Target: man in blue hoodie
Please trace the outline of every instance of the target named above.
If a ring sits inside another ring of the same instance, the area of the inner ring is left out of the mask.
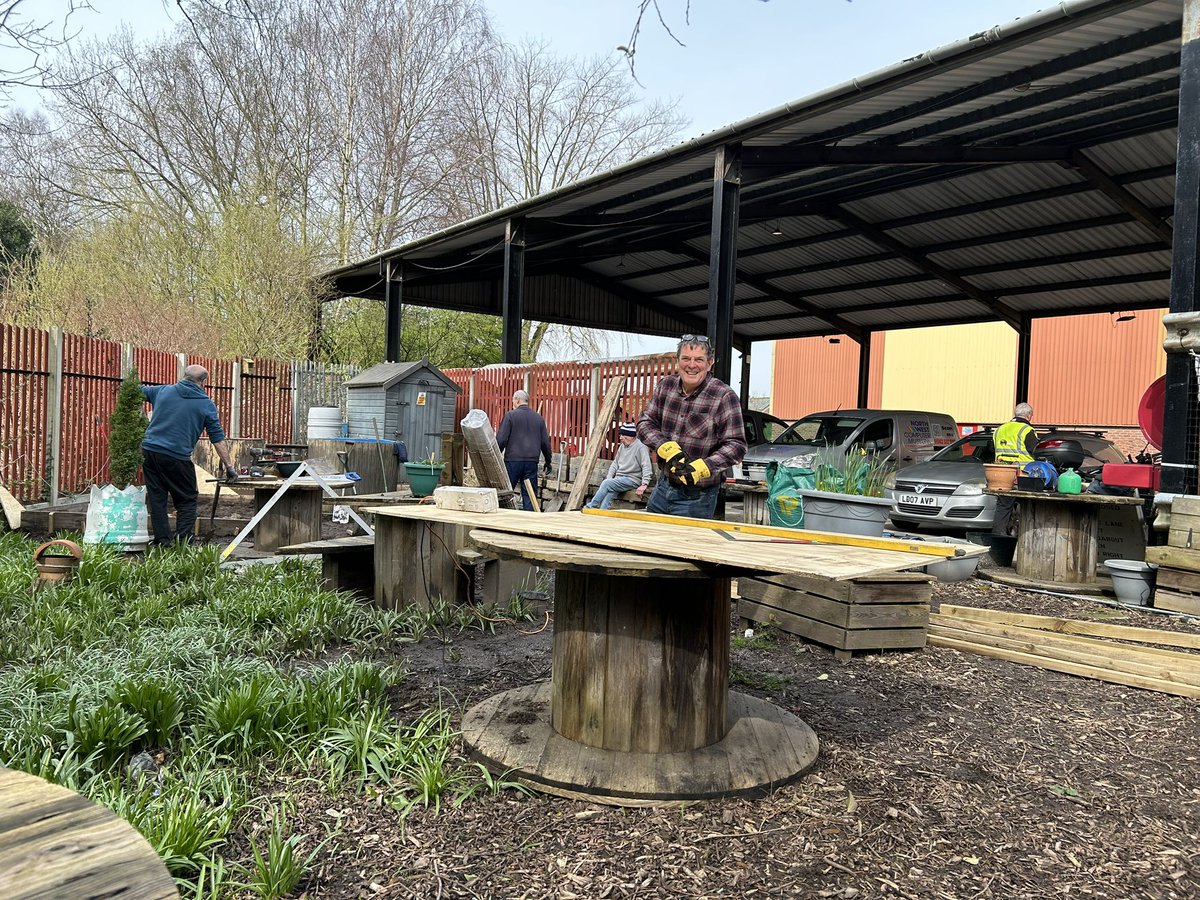
[[[153,544],[163,547],[176,541],[193,543],[198,491],[192,453],[202,431],[206,432],[223,465],[228,480],[236,480],[238,473],[232,462],[214,403],[203,388],[209,376],[207,370],[198,364],[185,367],[183,379],[173,385],[141,387],[142,393],[154,410],[141,446],[149,512],[155,538]],[[173,535],[167,509],[168,495],[173,502],[176,512],[176,528]]]

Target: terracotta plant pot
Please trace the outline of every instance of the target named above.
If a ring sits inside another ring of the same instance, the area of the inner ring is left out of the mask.
[[[1006,491],[1013,490],[1019,470],[1019,466],[1008,464],[985,464],[984,469],[986,482],[989,489],[1000,491]]]

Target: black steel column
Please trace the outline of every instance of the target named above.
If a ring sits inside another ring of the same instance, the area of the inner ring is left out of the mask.
[[[1016,367],[1015,399],[1013,403],[1028,402],[1029,398],[1032,342],[1032,319],[1027,315],[1022,315],[1018,332],[1018,342]]]
[[[1197,311],[1197,291],[1200,286],[1200,247],[1197,242],[1200,229],[1200,0],[1186,0],[1184,7],[1180,69],[1180,88],[1170,303],[1172,314]],[[1196,388],[1192,357],[1186,353],[1172,353],[1167,355],[1161,491],[1171,493],[1196,493],[1196,463],[1197,423],[1188,420],[1195,404]]]
[[[524,268],[525,232],[523,220],[517,219],[507,221],[504,251],[502,311],[502,362],[519,364],[521,360],[522,338],[522,311]]]
[[[862,408],[869,408],[870,366],[872,332],[868,330],[863,332],[859,341],[858,381],[857,388],[857,407]]]
[[[751,360],[751,344],[747,343],[741,354],[741,367],[740,398],[743,408],[749,408],[750,390]]]
[[[741,179],[741,144],[730,144],[718,148],[715,156],[710,248],[709,302],[708,307],[708,334],[716,361],[713,371],[716,376],[726,383],[730,382],[733,345],[734,295],[737,282],[737,248]]]
[[[394,263],[389,259],[383,262],[383,273],[385,281],[385,362],[400,362],[403,291],[403,261]]]

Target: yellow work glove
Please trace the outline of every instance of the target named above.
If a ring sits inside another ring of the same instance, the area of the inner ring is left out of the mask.
[[[703,459],[689,460],[687,464],[678,474],[679,480],[689,487],[710,476],[711,472]]]
[[[664,461],[668,471],[681,467],[686,466],[688,462],[688,458],[678,443],[674,441],[667,441],[660,445],[656,451],[657,456]]]

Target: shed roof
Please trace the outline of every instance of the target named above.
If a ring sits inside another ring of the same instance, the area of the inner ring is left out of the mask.
[[[365,370],[346,382],[346,389],[353,389],[375,387],[386,389],[416,373],[424,369],[440,380],[444,385],[453,389],[455,393],[461,393],[461,387],[452,381],[426,359],[412,362],[386,362],[380,363]]]
[[[1166,306],[1170,278],[1182,0],[1070,0],[604,173],[416,240],[329,273],[337,294],[383,298],[386,264],[403,262],[403,302],[500,314],[504,239],[507,220],[520,217],[526,224],[524,318],[631,332],[669,334],[706,329],[713,168],[717,148],[734,141],[743,146],[734,343],[759,340],[984,321]]]

